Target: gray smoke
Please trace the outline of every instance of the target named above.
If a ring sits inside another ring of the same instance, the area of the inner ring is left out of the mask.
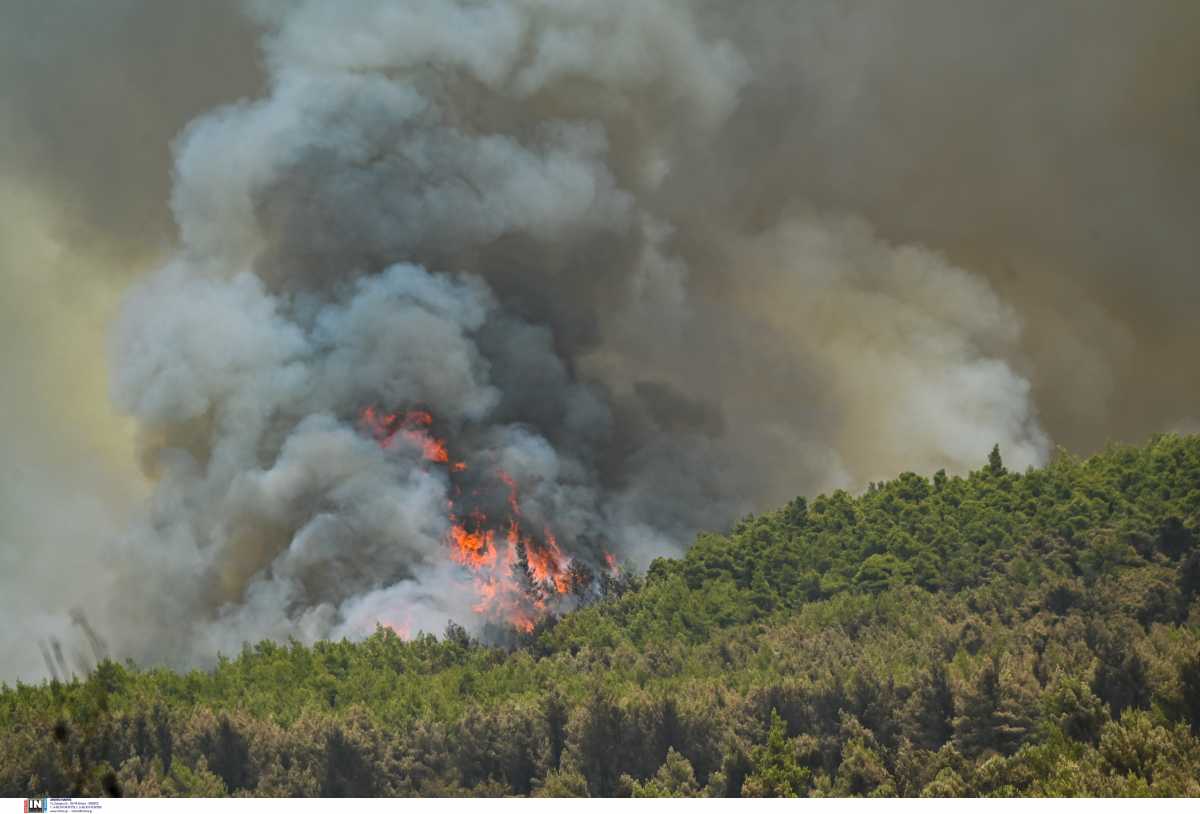
[[[86,655],[91,647],[69,619],[73,606],[83,607],[101,635],[123,645],[137,630],[119,639],[113,636],[122,623],[105,615],[115,569],[110,544],[128,527],[147,491],[133,447],[134,428],[111,407],[105,347],[125,287],[161,262],[175,236],[167,201],[170,184],[172,138],[190,119],[223,102],[260,92],[256,37],[232,5],[221,0],[192,5],[123,0],[99,4],[0,0],[0,249],[0,600],[0,680],[39,679],[48,674],[36,642],[61,638],[71,659],[77,649]]]
[[[194,119],[176,139],[170,208],[179,232],[176,248],[126,293],[111,336],[112,402],[138,423],[139,459],[153,486],[146,508],[82,549],[91,564],[82,604],[119,657],[197,665],[259,638],[362,636],[377,624],[438,631],[449,617],[479,630],[469,575],[447,556],[447,501],[491,471],[511,473],[530,527],[552,529],[567,556],[600,569],[608,551],[638,567],[685,548],[696,532],[808,492],[861,485],[902,471],[974,468],[998,442],[1011,469],[1044,462],[1053,439],[1080,448],[1194,421],[1195,379],[1152,380],[1195,336],[1197,236],[1183,213],[1195,210],[1199,18],[1193,5],[915,3],[722,4],[504,2],[420,3],[252,3],[248,24],[260,30],[265,89]],[[410,440],[382,448],[358,420],[364,407],[428,409],[466,476],[429,464]],[[1162,394],[1152,405],[1125,394],[1132,385]]]

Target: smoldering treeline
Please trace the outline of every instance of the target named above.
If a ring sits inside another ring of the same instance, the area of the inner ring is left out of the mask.
[[[998,441],[1011,468],[1043,461],[1055,441],[1085,451],[1106,439],[1189,425],[1198,388],[1182,358],[1195,339],[1197,237],[1187,218],[1197,207],[1199,15],[1191,4],[804,4],[501,4],[445,4],[363,4],[351,15],[322,3],[252,4],[246,24],[260,31],[265,91],[247,71],[244,100],[192,120],[176,142],[170,207],[179,231],[178,250],[130,289],[112,333],[113,402],[140,424],[140,458],[155,485],[149,506],[124,532],[79,547],[103,562],[87,610],[120,655],[187,665],[264,636],[310,638],[366,632],[378,620],[438,630],[448,617],[471,623],[471,596],[445,552],[447,478],[411,449],[382,450],[355,425],[364,405],[430,408],[459,456],[513,473],[532,522],[553,526],[567,554],[596,565],[606,549],[639,564],[686,546],[695,531],[809,491],[858,485],[900,471],[975,466]],[[33,187],[81,186],[101,213],[110,181],[29,152],[23,165]],[[92,215],[117,244],[136,244],[139,230],[113,221]],[[84,45],[101,60],[138,61],[99,42]],[[45,109],[47,96],[24,89],[16,109]],[[86,148],[83,132],[63,137],[61,152]],[[115,26],[144,26],[149,17],[132,11]]]

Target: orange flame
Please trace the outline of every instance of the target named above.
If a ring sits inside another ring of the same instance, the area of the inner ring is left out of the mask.
[[[452,544],[451,555],[454,560],[475,570],[493,566],[498,558],[494,543],[494,532],[490,530],[469,531],[464,525],[452,522],[449,534]]]
[[[412,623],[407,613],[403,613],[401,618],[381,618],[377,620],[377,624],[390,630],[403,640],[410,640],[413,638],[412,633]]]
[[[461,497],[461,487],[454,485],[454,497],[446,501],[450,525],[447,538],[450,559],[472,572],[476,600],[472,610],[488,618],[502,620],[525,632],[533,631],[537,620],[547,612],[546,597],[570,593],[571,583],[568,568],[570,561],[563,553],[552,530],[546,526],[539,538],[523,529],[524,521],[516,479],[501,469],[495,475],[507,489],[507,517],[491,519],[480,508],[460,513],[454,502]],[[425,461],[445,465],[451,475],[468,470],[465,461],[451,461],[446,443],[434,435],[434,418],[430,412],[420,409],[389,413],[368,406],[361,412],[360,423],[384,449],[390,448],[398,434],[420,446]],[[527,579],[522,577],[518,549],[524,547]]]
[[[529,547],[527,556],[531,570],[535,578],[540,582],[550,582],[557,593],[567,593],[570,589],[570,582],[568,576],[563,567],[567,561],[558,546],[556,538],[550,529],[546,528],[543,533],[544,543],[544,548]]]
[[[369,406],[362,411],[361,422],[371,433],[383,449],[389,448],[398,434],[420,446],[425,460],[440,463],[449,463],[449,455],[444,443],[430,434],[433,417],[428,411],[418,410],[411,410],[403,414],[397,413],[380,413],[373,407]]]

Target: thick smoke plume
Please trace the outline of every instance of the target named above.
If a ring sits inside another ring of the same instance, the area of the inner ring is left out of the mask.
[[[440,630],[448,618],[480,630],[478,584],[447,550],[463,506],[502,512],[506,493],[486,484],[511,481],[533,552],[555,539],[565,559],[602,572],[610,555],[636,566],[684,549],[695,533],[805,492],[861,485],[903,471],[977,466],[996,442],[1013,469],[1045,461],[1053,440],[1079,447],[1188,423],[1200,384],[1183,376],[1152,384],[1136,356],[1166,367],[1194,337],[1196,235],[1183,214],[1196,200],[1198,16],[1189,4],[1027,7],[962,4],[795,4],[509,3],[322,3],[252,4],[249,20],[260,32],[264,90],[195,118],[175,140],[171,204],[179,245],[127,292],[110,338],[112,401],[138,424],[138,457],[153,490],[135,519],[88,545],[87,611],[120,657],[194,665],[261,638],[361,636],[381,622],[405,631]],[[419,432],[383,444],[362,417],[365,410],[424,412],[461,472],[430,460]],[[1140,409],[1123,392],[1130,383],[1158,388],[1164,398]]]

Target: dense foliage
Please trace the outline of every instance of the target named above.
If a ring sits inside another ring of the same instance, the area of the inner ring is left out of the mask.
[[[1043,469],[1009,474],[997,453],[968,477],[902,475],[857,497],[842,492],[794,501],[776,513],[742,519],[728,535],[702,534],[684,559],[655,561],[644,577],[608,584],[607,597],[537,629],[505,648],[481,646],[460,628],[406,642],[385,628],[361,643],[259,644],[208,672],[176,673],[103,661],[86,679],[2,689],[0,700],[0,794],[329,795],[1200,795],[1200,439],[1166,435],[1140,448],[1115,447],[1084,461],[1062,454]]]

